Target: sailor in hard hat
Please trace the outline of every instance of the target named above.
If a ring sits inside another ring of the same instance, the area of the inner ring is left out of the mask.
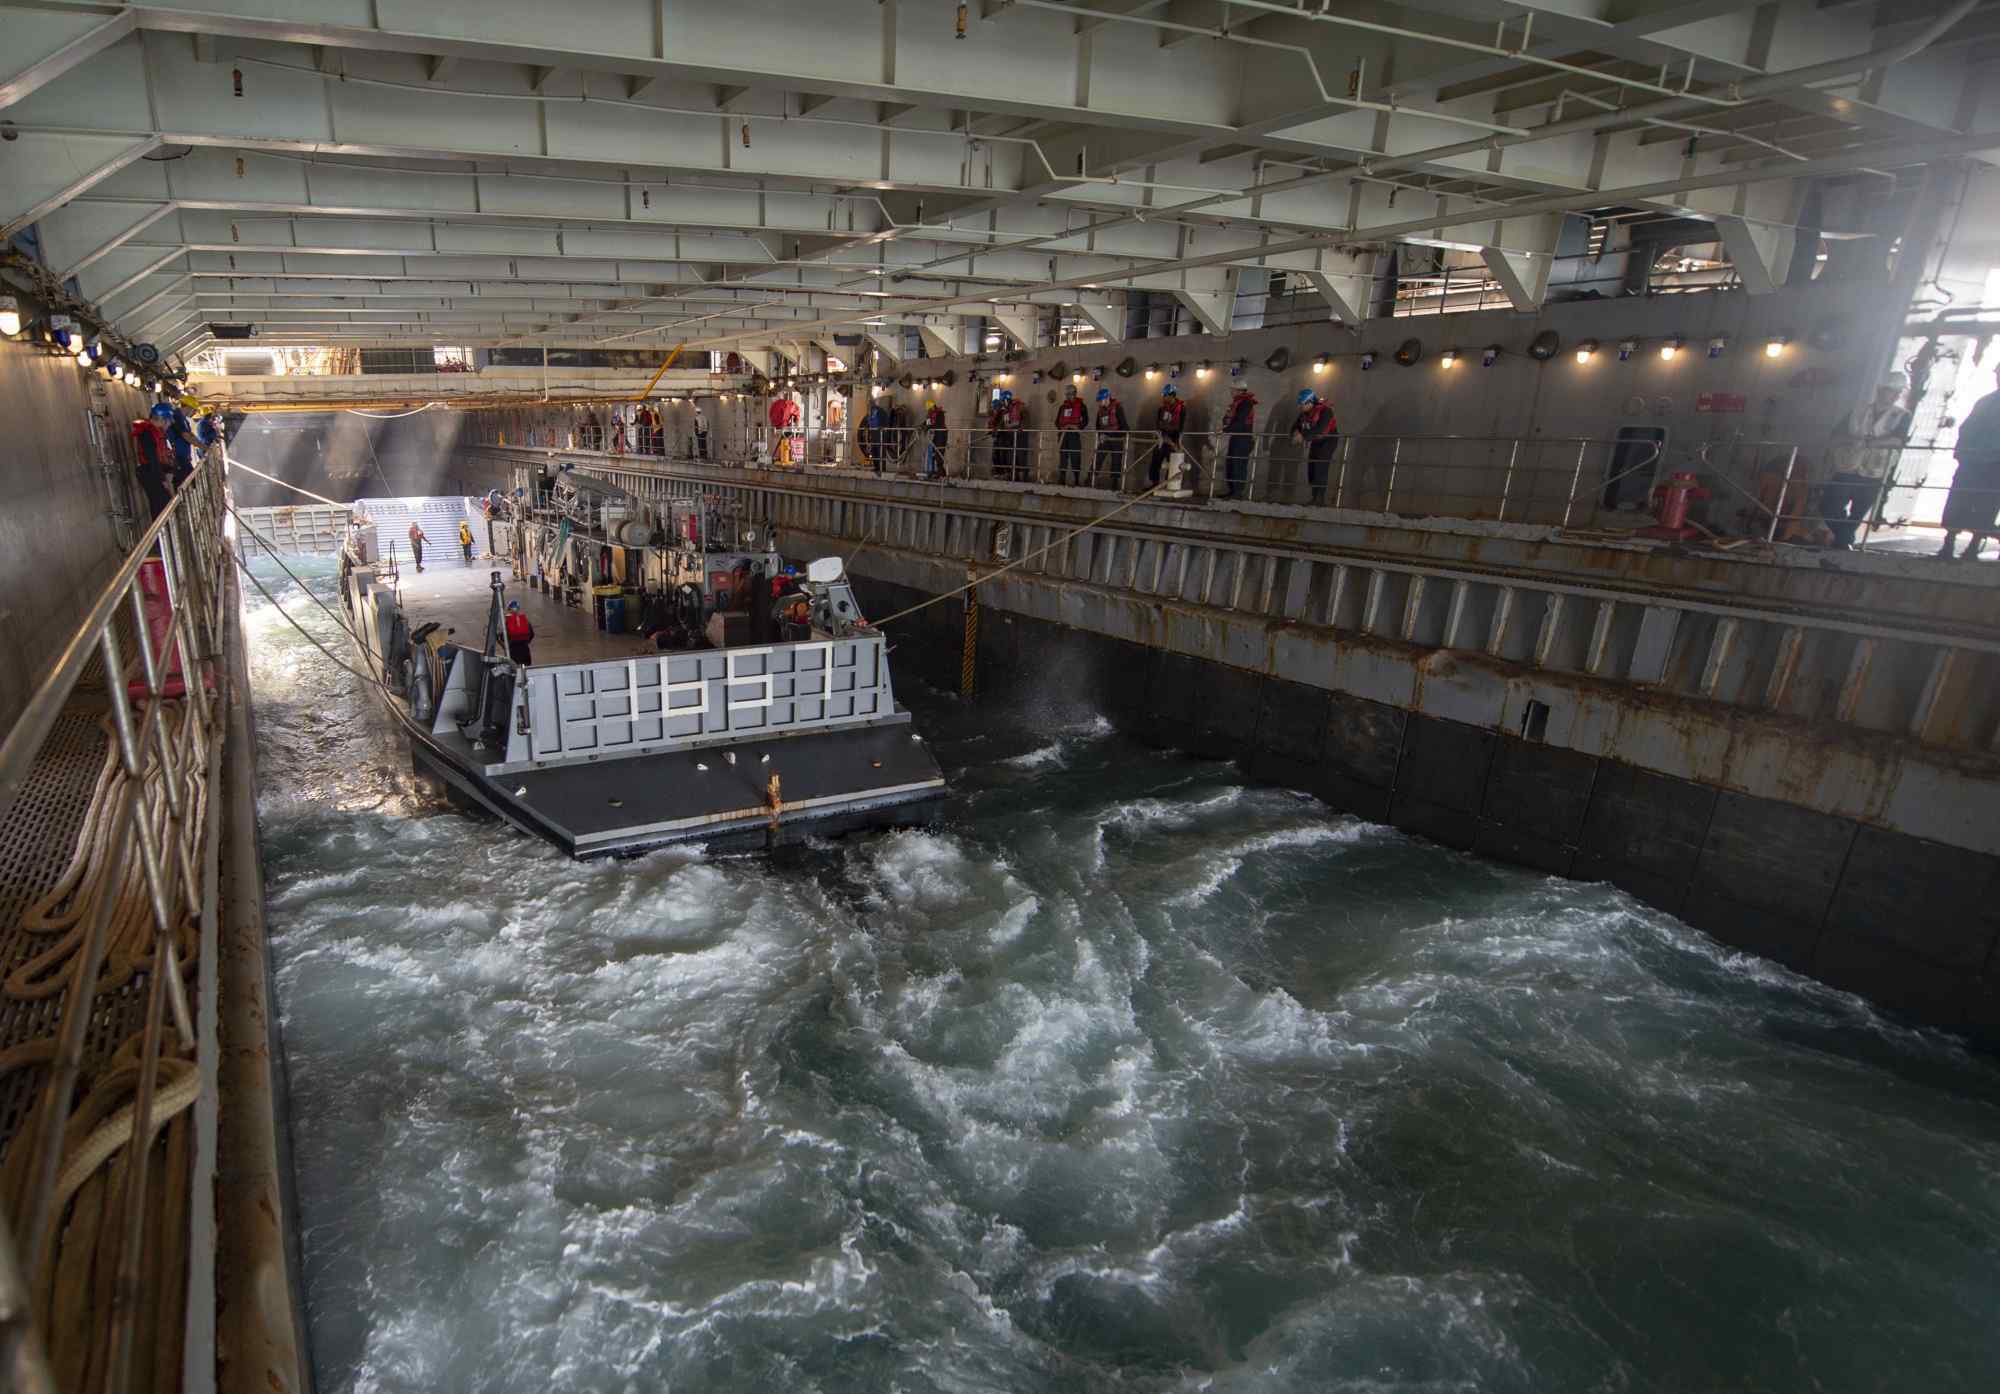
[[[534,628],[522,610],[518,600],[510,600],[506,606],[505,627],[509,656],[514,663],[526,666],[532,664],[530,644],[534,637]]]
[[[1870,403],[1855,407],[1837,426],[1831,451],[1833,472],[1821,488],[1822,514],[1838,549],[1850,549],[1861,526],[1877,512],[1911,428],[1913,414],[1901,403],[1909,381],[1901,372],[1891,374],[1879,384]]]
[[[1109,388],[1100,388],[1096,395],[1096,412],[1095,416],[1096,442],[1091,481],[1093,487],[1117,489],[1121,486],[1124,472],[1126,444],[1129,425],[1122,403]]]
[[[1298,413],[1291,431],[1292,440],[1306,446],[1306,458],[1311,504],[1324,503],[1330,464],[1338,438],[1335,416],[1325,399],[1308,386],[1297,393]]]

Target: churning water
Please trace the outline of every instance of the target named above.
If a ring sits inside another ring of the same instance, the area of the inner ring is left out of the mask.
[[[967,709],[903,680],[956,789],[944,827],[832,842],[779,864],[662,853],[632,862],[578,866],[524,836],[432,807],[413,793],[404,751],[353,679],[255,599],[250,606],[267,880],[289,1066],[312,1343],[322,1391],[1992,1390],[2000,1368],[2000,1065],[1706,938],[1616,892],[1489,865],[1243,782],[1235,768],[1141,750],[1085,712]],[[286,607],[332,646],[333,623],[286,584]]]

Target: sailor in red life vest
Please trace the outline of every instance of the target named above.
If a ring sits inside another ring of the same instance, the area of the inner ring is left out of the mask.
[[[533,626],[521,609],[518,601],[508,601],[505,619],[505,628],[509,657],[514,663],[526,666],[532,663],[530,646],[534,636]]]
[[[993,477],[1010,480],[1017,478],[1019,464],[1019,434],[1024,414],[1010,389],[1002,389],[995,400],[989,419],[989,428],[992,438]]]
[[[1097,394],[1096,424],[1097,438],[1091,482],[1093,487],[1117,489],[1122,486],[1124,470],[1128,423],[1121,401],[1108,389],[1100,389]]]
[[[1152,456],[1149,468],[1149,482],[1154,486],[1160,485],[1163,465],[1170,455],[1182,449],[1182,435],[1185,427],[1186,407],[1179,397],[1176,386],[1170,383],[1163,388],[1163,398],[1157,413],[1156,426],[1160,441]]]
[[[1218,497],[1233,498],[1247,484],[1248,462],[1254,441],[1255,419],[1258,400],[1247,386],[1239,385],[1235,390],[1225,416],[1224,431],[1227,437],[1227,450],[1225,464],[1225,486]]]
[[[1087,411],[1074,383],[1066,387],[1064,398],[1059,406],[1055,423],[1059,433],[1059,460],[1058,483],[1075,487],[1083,483],[1082,460],[1082,432],[1088,421]]]
[[[163,430],[150,416],[131,421],[129,429],[134,448],[136,473],[147,498],[151,517],[157,519],[171,502],[172,492],[170,485],[170,449]]]
[[[1338,438],[1336,416],[1327,402],[1309,387],[1298,392],[1299,411],[1291,432],[1292,439],[1307,447],[1307,467],[1310,489],[1310,502],[1316,505],[1324,503],[1330,463]]]
[[[942,476],[945,453],[948,442],[947,420],[944,410],[934,398],[927,402],[927,408],[924,423],[929,433],[923,471],[924,478],[937,478]]]

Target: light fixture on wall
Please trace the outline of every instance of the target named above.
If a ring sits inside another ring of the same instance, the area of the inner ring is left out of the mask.
[[[12,295],[0,296],[0,334],[10,338],[19,335],[23,323],[18,299]]]
[[[1360,355],[1360,366],[1363,371],[1371,370],[1375,365],[1377,354],[1373,351],[1367,351]]]
[[[1211,367],[1208,361],[1204,360],[1197,365],[1196,372],[1197,379],[1205,379],[1210,375]]]
[[[1085,373],[1079,370],[1071,374],[1071,379],[1072,383],[1080,385],[1085,381]]]
[[[1239,359],[1233,361],[1230,366],[1230,374],[1232,378],[1241,377],[1247,367],[1247,360]]]
[[[1778,335],[1771,338],[1767,341],[1764,351],[1767,357],[1775,359],[1780,357],[1785,353],[1790,341],[1788,336]]]
[[[1094,382],[1101,382],[1103,378],[1105,370],[1104,366],[1100,364],[1093,367],[1091,371],[1091,380]]]
[[[1494,344],[1486,347],[1482,352],[1481,362],[1483,367],[1492,367],[1502,352],[1501,346]]]
[[[78,335],[75,340],[74,358],[79,365],[87,368],[92,364],[93,354],[91,345],[82,335]]]
[[[1585,339],[1580,342],[1576,350],[1576,361],[1580,364],[1587,364],[1592,360],[1599,346],[1599,342],[1594,339]]]
[[[1638,349],[1639,343],[1636,338],[1627,338],[1619,342],[1618,349],[1618,358],[1621,362],[1629,360]],[[1585,361],[1580,357],[1578,361]]]
[[[1663,361],[1671,361],[1676,358],[1684,342],[1680,336],[1676,335],[1661,346],[1658,354]]]
[[[1185,363],[1177,361],[1170,365],[1168,372],[1170,379],[1179,379],[1182,375],[1185,369]]]
[[[1707,347],[1707,356],[1711,359],[1717,359],[1723,355],[1728,345],[1728,337],[1724,335],[1719,335],[1709,339]]]
[[[1326,373],[1330,365],[1330,356],[1324,353],[1317,355],[1313,361],[1312,368],[1313,373],[1317,375]]]
[[[1449,369],[1455,366],[1457,359],[1457,348],[1447,348],[1440,354],[1440,367]]]
[[[1161,371],[1160,366],[1156,363],[1151,363],[1144,369],[1144,377],[1148,380],[1156,378]]]

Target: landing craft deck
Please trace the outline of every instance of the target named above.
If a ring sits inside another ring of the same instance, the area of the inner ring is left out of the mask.
[[[691,613],[727,597],[685,585],[679,622],[668,629],[672,647],[600,624],[591,589],[578,584],[570,564],[586,553],[593,568],[615,550],[619,574],[657,574],[665,547],[623,543],[562,529],[560,547],[538,550],[531,520],[524,527],[494,529],[524,551],[523,557],[465,561],[456,547],[430,551],[425,571],[383,560],[359,533],[343,559],[342,589],[366,659],[411,738],[414,764],[459,802],[499,816],[579,857],[634,853],[675,842],[746,851],[812,835],[917,822],[945,790],[941,772],[894,695],[884,637],[859,618],[838,560],[819,562],[794,596],[814,618],[788,624],[781,640],[765,616],[767,642],[726,642],[742,628],[743,611]],[[534,625],[529,663],[512,662],[500,631],[510,602]],[[709,569],[720,555],[687,543],[674,549],[681,574]],[[562,571],[543,585],[515,581],[516,563],[555,571],[559,551]],[[718,638],[691,638],[706,627]]]

